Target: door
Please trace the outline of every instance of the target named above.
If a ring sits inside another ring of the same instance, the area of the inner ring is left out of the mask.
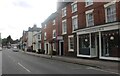
[[[48,44],[46,44],[46,54],[48,54]]]
[[[94,57],[99,58],[99,33],[92,33],[91,36],[91,56]]]
[[[62,40],[59,44],[59,49],[60,47],[59,51],[60,49],[59,54],[60,55],[62,56],[64,51],[64,46],[62,45],[64,45]]]

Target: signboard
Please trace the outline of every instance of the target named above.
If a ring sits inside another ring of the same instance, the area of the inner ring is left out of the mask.
[[[57,36],[57,40],[63,40],[63,36]]]

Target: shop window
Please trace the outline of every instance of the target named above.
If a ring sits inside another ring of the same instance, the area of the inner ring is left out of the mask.
[[[86,55],[90,55],[90,41],[89,34],[85,34],[87,35],[80,35],[79,38],[79,54]]]
[[[69,43],[68,42],[69,46],[69,51],[74,51],[74,40],[73,35],[72,35],[68,37],[68,41]]]
[[[113,30],[115,31],[110,31],[102,32],[102,53],[101,51],[102,55],[102,56],[107,57],[118,57],[119,56],[120,57],[118,54],[118,30]]]

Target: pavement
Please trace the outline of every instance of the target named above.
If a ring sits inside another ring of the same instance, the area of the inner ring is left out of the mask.
[[[116,61],[101,60],[92,59],[88,59],[84,58],[86,59],[80,58],[71,57],[61,56],[52,56],[51,58],[51,55],[40,54],[36,53],[28,52],[23,52],[27,54],[36,56],[49,59],[57,60],[70,63],[78,64],[88,66],[94,67],[99,69],[104,70],[111,72],[120,74],[120,70],[119,65],[120,67],[120,62]]]

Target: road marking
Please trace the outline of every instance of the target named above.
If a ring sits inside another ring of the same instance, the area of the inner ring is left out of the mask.
[[[32,71],[29,70],[21,64],[19,62],[18,65],[19,65],[27,71],[30,72]]]
[[[87,69],[92,69],[105,72],[116,74],[120,75],[119,73],[108,71],[96,68],[92,67],[88,67]]]

